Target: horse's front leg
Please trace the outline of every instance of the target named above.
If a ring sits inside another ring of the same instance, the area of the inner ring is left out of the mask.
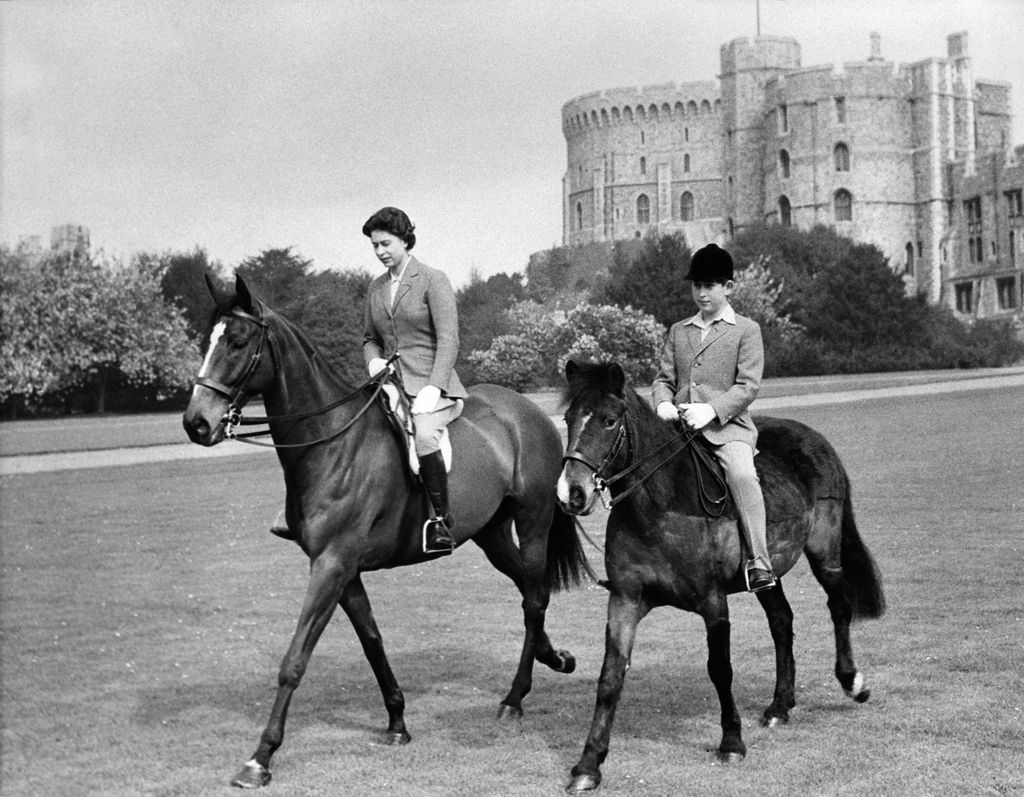
[[[793,612],[784,594],[780,580],[773,589],[758,591],[757,597],[766,614],[774,644],[776,661],[776,682],[773,700],[762,716],[762,726],[773,727],[778,724],[788,722],[790,709],[795,705],[795,664],[793,652]]]
[[[290,701],[304,674],[310,657],[340,598],[346,581],[352,575],[333,557],[326,554],[313,561],[305,600],[293,638],[280,666],[277,693],[268,722],[261,736],[259,744],[252,757],[232,780],[232,785],[247,788],[266,786],[271,781],[270,760],[283,741],[285,723]]]
[[[387,744],[406,744],[411,738],[405,727],[404,718],[405,703],[403,694],[387,659],[381,635],[374,619],[370,603],[361,580],[358,576],[349,582],[341,596],[340,604],[352,623],[380,687],[389,719],[385,740]]]
[[[614,592],[609,599],[605,654],[598,684],[596,705],[588,737],[580,760],[572,769],[572,779],[566,790],[571,793],[580,792],[596,789],[601,781],[600,765],[604,762],[608,752],[611,729],[627,671],[638,623],[646,614],[649,608],[638,598],[627,598]]]
[[[741,736],[741,720],[732,693],[733,670],[731,664],[730,639],[731,629],[726,594],[720,591],[708,595],[698,609],[706,625],[708,651],[707,670],[718,694],[721,710],[722,739],[718,749],[718,759],[725,763],[740,761],[745,757],[746,748]]]

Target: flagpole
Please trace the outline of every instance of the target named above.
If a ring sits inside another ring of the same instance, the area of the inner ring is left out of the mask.
[[[759,38],[761,34],[760,6],[760,0],[755,0],[756,4],[756,34]]]

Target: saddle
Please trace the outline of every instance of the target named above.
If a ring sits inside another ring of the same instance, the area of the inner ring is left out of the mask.
[[[697,491],[702,508],[710,517],[719,517],[725,510],[730,493],[725,477],[725,472],[718,460],[711,451],[711,444],[703,435],[697,434],[692,439],[688,449],[693,460]]]
[[[415,432],[411,412],[411,403],[405,393],[391,382],[384,382],[380,400],[386,416],[390,422],[400,446],[405,453],[412,474],[418,475],[420,466],[415,446]],[[445,428],[440,443],[441,451],[447,472],[451,472],[452,458],[452,449],[449,432]]]

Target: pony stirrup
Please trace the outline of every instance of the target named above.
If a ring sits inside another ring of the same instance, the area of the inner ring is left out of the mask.
[[[744,576],[748,592],[757,592],[772,588],[776,585],[777,580],[773,572],[770,568],[764,568],[756,558],[748,560],[744,569]]]
[[[422,528],[422,549],[424,554],[449,554],[453,552],[455,545],[453,536],[443,517],[432,517],[425,521]]]

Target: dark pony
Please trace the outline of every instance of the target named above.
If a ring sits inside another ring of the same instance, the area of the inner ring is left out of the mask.
[[[622,367],[614,363],[577,365],[570,361],[566,366],[567,452],[557,489],[564,511],[586,516],[608,487],[611,494],[605,553],[609,597],[606,648],[591,728],[568,790],[574,793],[596,788],[601,780],[600,766],[608,752],[611,727],[640,620],[655,606],[671,606],[699,614],[707,625],[708,671],[720,699],[722,738],[717,753],[722,761],[740,760],[745,754],[740,718],[732,694],[728,594],[745,590],[741,544],[734,508],[704,463],[691,449],[702,444],[700,438],[658,418],[650,405],[626,385]],[[797,421],[757,417],[759,452],[755,459],[768,509],[768,544],[778,585],[756,594],[766,614],[777,654],[774,698],[761,719],[767,727],[788,721],[789,711],[795,704],[792,611],[783,591],[782,578],[803,553],[827,596],[836,642],[835,674],[844,691],[857,702],[865,702],[870,694],[853,660],[849,631],[852,619],[881,617],[885,604],[879,573],[855,526],[848,477],[835,451],[823,436]]]
[[[209,284],[217,304],[204,362],[182,421],[191,441],[208,446],[221,442],[241,419],[240,410],[251,397],[261,393],[268,415],[266,419],[285,479],[287,531],[310,559],[310,580],[296,631],[279,670],[277,695],[255,753],[231,782],[253,788],[269,783],[271,757],[282,744],[287,710],[314,648],[338,604],[351,621],[382,692],[389,719],[383,740],[397,744],[411,740],[404,721],[404,696],[389,664],[361,577],[363,572],[412,564],[434,557],[422,553],[419,533],[427,512],[425,497],[381,401],[381,379],[353,387],[337,374],[297,326],[252,298],[244,281],[237,277],[234,292],[225,294]],[[495,568],[510,578],[522,594],[525,634],[517,670],[499,711],[499,718],[522,715],[522,701],[531,688],[534,659],[561,673],[573,672],[576,662],[569,652],[553,648],[543,625],[551,591],[576,584],[590,572],[571,518],[557,510],[555,487],[561,467],[561,436],[551,420],[531,401],[507,389],[485,384],[470,391],[462,417],[450,426],[453,451],[451,501],[457,544],[472,538]]]

